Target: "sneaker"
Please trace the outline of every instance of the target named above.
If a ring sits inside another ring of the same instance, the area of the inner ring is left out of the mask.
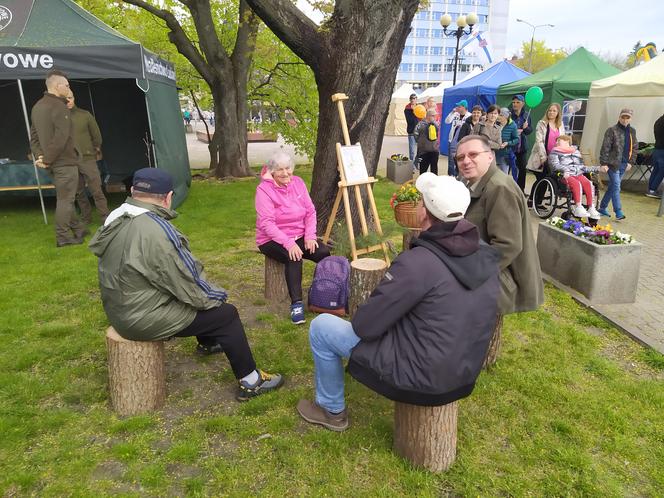
[[[255,384],[251,385],[244,381],[239,381],[239,389],[236,398],[239,401],[246,401],[252,398],[279,388],[283,383],[283,378],[281,374],[270,374],[259,369],[259,379]]]
[[[589,217],[589,214],[587,210],[581,205],[574,205],[571,210],[573,216],[579,218],[585,218]]]
[[[657,193],[657,192],[652,190],[648,190],[645,195],[647,197],[658,199],[661,199],[662,195]]]
[[[598,213],[602,216],[609,217],[610,219],[611,215],[606,208],[600,208],[598,211]]]
[[[303,302],[299,301],[292,304],[290,308],[290,312],[291,318],[293,324],[302,324],[306,322],[304,312]]]
[[[625,214],[621,211],[617,211],[616,214],[616,219],[618,220],[622,220],[626,218]]]
[[[321,425],[332,431],[341,432],[347,429],[349,424],[346,408],[340,414],[333,414],[327,410],[321,407],[317,403],[303,399],[297,403],[297,410],[301,417],[309,423]]]
[[[600,213],[597,210],[594,206],[590,206],[590,207],[587,211],[590,219],[599,220],[601,217]]]
[[[196,348],[196,354],[203,356],[222,353],[223,349],[220,344],[204,345],[199,343]]]

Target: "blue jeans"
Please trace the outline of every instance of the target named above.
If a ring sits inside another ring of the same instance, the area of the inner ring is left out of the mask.
[[[416,156],[417,142],[416,138],[413,134],[409,134],[408,136],[409,156],[410,161],[414,161]]]
[[[653,169],[650,176],[648,189],[651,191],[657,191],[660,184],[664,178],[664,149],[654,149],[652,153],[652,161]]]
[[[609,202],[613,202],[613,208],[615,213],[622,212],[621,199],[620,200],[621,181],[626,169],[626,163],[620,165],[619,169],[615,170],[613,169],[609,169],[608,174],[608,179],[609,181],[607,189],[600,203],[600,208],[604,210],[608,208]]]
[[[361,339],[354,332],[350,322],[331,314],[321,314],[311,322],[309,334],[311,347],[315,368],[315,400],[318,405],[329,411],[337,413],[345,409],[344,392],[344,371],[342,359],[349,358],[352,350]]]
[[[506,174],[509,175],[510,173],[510,166],[508,161],[508,157],[505,155],[496,155],[496,164],[498,168]]]

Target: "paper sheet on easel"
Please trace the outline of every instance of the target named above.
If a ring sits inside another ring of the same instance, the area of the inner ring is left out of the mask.
[[[341,156],[345,177],[348,184],[360,183],[368,180],[368,174],[365,163],[360,144],[348,146],[341,146]]]

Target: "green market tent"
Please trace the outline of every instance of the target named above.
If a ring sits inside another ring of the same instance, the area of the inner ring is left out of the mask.
[[[37,185],[33,164],[26,158],[29,151],[28,125],[30,110],[45,90],[44,78],[49,69],[59,69],[67,74],[78,106],[93,113],[103,133],[104,177],[107,184],[127,182],[136,169],[150,166],[162,168],[169,171],[175,178],[175,204],[181,203],[186,197],[191,181],[185,136],[178,97],[173,66],[111,28],[70,0],[2,0],[0,7],[0,149],[0,159],[9,159],[9,163],[0,164],[0,188],[11,191],[11,186],[28,188]],[[39,174],[41,182],[50,179]]]
[[[543,117],[546,110],[551,103],[557,102],[562,106],[565,101],[588,98],[590,86],[593,81],[618,74],[620,71],[597,57],[581,46],[566,58],[551,66],[535,74],[511,83],[502,85],[498,88],[497,99],[498,105],[507,106],[511,103],[512,96],[516,94],[525,94],[528,89],[534,86],[538,86],[542,88],[544,96],[541,104],[531,110],[531,117],[533,129],[538,121]],[[530,147],[535,142],[532,134],[528,142]]]

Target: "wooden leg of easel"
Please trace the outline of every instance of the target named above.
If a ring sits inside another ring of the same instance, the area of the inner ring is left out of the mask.
[[[340,203],[342,196],[341,188],[339,188],[331,211],[329,219],[322,241],[326,245],[330,237],[333,226]]]
[[[346,217],[346,221],[348,229],[352,260],[354,261],[357,260],[357,250],[355,241],[354,230],[352,219],[352,215],[348,193],[347,188],[342,187],[342,194],[344,205]]]
[[[355,184],[354,189],[356,204],[359,214],[362,232],[364,236],[368,235],[368,228],[362,200],[361,195],[360,186]]]
[[[381,237],[383,234],[381,224],[374,198],[373,194],[372,185],[367,184],[367,197],[374,221],[377,234]],[[389,267],[390,261],[388,253],[387,245],[383,242],[381,244],[384,255],[384,258]]]

